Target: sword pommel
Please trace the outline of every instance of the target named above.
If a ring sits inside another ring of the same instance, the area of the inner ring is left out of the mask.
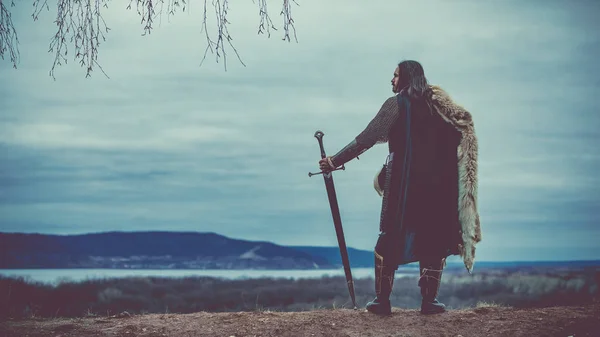
[[[317,130],[314,135],[315,138],[317,138],[320,148],[321,156],[321,158],[325,158],[326,156],[323,144],[323,138],[324,134],[322,131],[318,130]]]

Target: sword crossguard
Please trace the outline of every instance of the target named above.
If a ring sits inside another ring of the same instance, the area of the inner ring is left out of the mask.
[[[310,177],[311,177],[315,175],[325,174],[328,173],[339,170],[345,170],[345,166],[343,165],[340,167],[335,169],[328,172],[320,171],[322,172],[313,173],[309,172],[308,175]]]

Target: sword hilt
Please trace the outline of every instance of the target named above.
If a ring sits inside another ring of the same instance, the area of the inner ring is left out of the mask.
[[[315,138],[317,138],[319,145],[321,154],[321,158],[326,158],[326,154],[324,149],[323,140],[324,133],[322,132],[323,131],[317,130],[314,135]],[[345,170],[345,166],[343,164],[341,167],[331,170],[327,172],[322,171],[317,173],[313,173],[309,172],[307,176],[311,177],[315,175],[325,174],[331,172],[339,170]]]
[[[322,171],[315,173],[308,172],[308,176],[311,177],[315,175],[325,174],[328,173],[339,170],[345,170],[345,166],[343,165],[339,168],[337,168],[333,170],[326,172]]]

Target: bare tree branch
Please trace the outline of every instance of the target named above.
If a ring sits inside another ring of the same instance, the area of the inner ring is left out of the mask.
[[[260,20],[258,32],[259,35],[264,33],[266,29],[266,34],[267,32],[269,39],[270,37],[270,29],[277,30],[272,21],[268,13],[267,3],[266,0],[258,0],[259,10],[259,14]]]
[[[0,0],[0,56],[4,61],[4,54],[8,53],[10,61],[13,65],[13,68],[17,69],[17,64],[20,58],[18,47],[19,42],[17,33],[15,29],[12,21],[11,14],[7,8],[5,7],[4,2]],[[15,7],[14,1],[11,1],[11,7]]]
[[[109,0],[57,0],[57,12],[55,22],[57,29],[51,40],[48,52],[55,55],[49,75],[55,80],[55,68],[68,62],[69,47],[73,49],[71,53],[75,61],[79,62],[80,66],[86,69],[86,77],[90,77],[95,67],[99,68],[105,76],[109,77],[99,64],[98,57],[100,44],[106,41],[106,35],[110,30],[105,22],[102,11],[108,7]],[[202,65],[209,51],[215,55],[217,64],[222,57],[225,70],[227,70],[227,49],[232,49],[241,64],[245,65],[233,43],[228,28],[229,22],[228,18],[229,0],[211,0],[216,22],[216,34],[209,33],[207,20],[208,16],[208,0],[204,0],[201,34],[205,34],[207,45],[200,66]],[[140,18],[143,32],[142,36],[149,35],[154,27],[155,19],[162,21],[162,16],[165,11],[169,20],[179,9],[185,12],[189,0],[131,0],[125,9],[129,10],[134,6]],[[19,57],[18,42],[17,34],[11,19],[11,14],[0,0],[0,55],[4,60],[4,53],[7,51],[15,68]],[[284,35],[282,40],[290,41],[290,28],[297,43],[297,38],[291,8],[292,2],[297,5],[296,0],[278,0],[284,2],[280,14],[283,19]],[[272,30],[277,30],[269,14],[266,0],[258,0],[259,16],[258,34],[266,34],[269,38]],[[47,0],[33,0],[34,11],[31,15],[36,22],[43,9],[50,10]]]
[[[204,0],[204,10],[202,28],[201,32],[205,32],[207,40],[207,47],[200,65],[202,65],[209,50],[213,53],[216,53],[216,62],[218,63],[220,57],[223,56],[225,71],[227,68],[227,54],[225,50],[225,41],[232,48],[241,64],[245,66],[232,42],[232,38],[229,33],[227,25],[230,23],[227,19],[229,4],[228,0],[213,0],[213,6],[215,9],[215,15],[217,22],[217,35],[216,42],[211,39],[208,33],[207,22],[207,0]]]
[[[57,14],[55,22],[57,26],[57,31],[50,42],[49,51],[55,53],[55,58],[49,74],[55,79],[55,68],[68,62],[67,58],[69,45],[74,45],[74,59],[79,60],[79,64],[86,69],[86,77],[90,77],[95,65],[108,77],[98,62],[98,51],[100,44],[107,40],[105,35],[109,30],[100,11],[102,7],[107,8],[107,0],[57,0]],[[38,20],[40,14],[44,7],[49,10],[47,0],[34,0],[34,13],[32,14],[34,21]]]
[[[289,32],[290,26],[293,30],[294,36],[294,38],[297,43],[296,29],[295,31],[294,21],[292,17],[291,10],[291,4],[290,0],[283,0],[283,6],[282,10],[280,14],[283,16],[284,26],[284,30],[285,34],[283,40],[287,40],[288,42],[290,41]],[[295,0],[292,0],[293,2],[297,4]]]

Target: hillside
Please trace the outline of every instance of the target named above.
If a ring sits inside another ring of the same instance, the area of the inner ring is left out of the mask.
[[[268,242],[239,240],[212,233],[178,232],[108,232],[77,235],[57,235],[10,233],[0,233],[0,268],[144,268],[163,269],[167,268],[186,269],[298,269],[333,268],[332,264],[324,257],[310,254],[306,252]]]
[[[315,257],[321,257],[325,259],[330,263],[337,266],[342,266],[342,262],[339,247],[328,247],[306,246],[289,246],[289,247],[309,254]],[[372,251],[366,251],[348,247],[347,250],[351,267],[355,268],[374,267],[374,255]]]
[[[489,306],[460,310],[451,310],[443,314],[432,316],[421,316],[417,310],[394,308],[391,317],[374,316],[363,309],[355,310],[345,309],[316,310],[304,312],[281,312],[263,311],[228,313],[158,314],[136,315],[122,314],[111,316],[70,319],[32,319],[21,321],[0,322],[0,336],[17,336],[41,337],[50,336],[72,337],[87,336],[91,337],[110,336],[175,336],[179,337],[192,336],[295,336],[326,336],[330,337],[341,336],[353,337],[380,336],[515,336],[596,336],[600,328],[600,305],[596,303],[584,306],[552,307],[528,309],[519,309]]]
[[[115,269],[260,269],[264,270],[319,269],[334,269],[342,267],[339,247],[297,246],[285,246],[263,241],[254,241],[235,239],[214,233],[149,231],[147,232],[111,232],[74,235],[57,235],[14,233],[0,233],[0,269],[104,268]],[[600,266],[600,260],[593,261],[563,261],[477,262],[475,270],[492,270],[500,268],[506,270],[527,270],[533,268],[565,268],[589,266]],[[372,268],[374,264],[373,252],[347,247],[351,268]],[[446,270],[464,272],[464,266],[460,260],[448,262]],[[404,271],[419,268],[415,263],[401,267]]]

